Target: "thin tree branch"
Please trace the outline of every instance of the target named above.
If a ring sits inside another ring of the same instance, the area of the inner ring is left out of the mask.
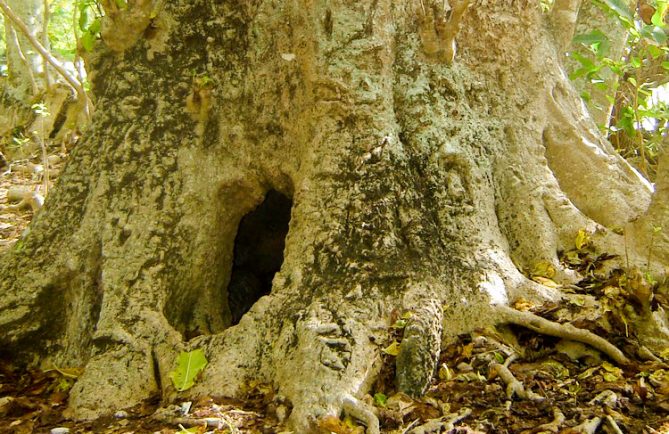
[[[43,0],[43,15],[42,42],[45,48],[50,49],[50,44],[48,32],[48,26],[50,18],[50,9],[49,5],[48,0]],[[45,80],[47,91],[50,91],[52,85],[51,80],[50,74],[48,68],[48,62],[43,58],[44,62],[43,69],[44,67]]]
[[[32,67],[30,63],[26,57],[21,46],[20,41],[14,27],[11,23],[5,23],[12,43],[15,47],[17,56],[24,65],[26,69],[31,82],[31,86],[32,94],[35,95],[39,92],[39,88],[35,79]]]

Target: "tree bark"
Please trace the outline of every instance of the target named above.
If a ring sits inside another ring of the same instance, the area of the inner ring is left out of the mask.
[[[535,2],[501,0],[469,6],[462,19],[455,56],[450,65],[439,52],[444,17],[437,6],[424,15],[419,2],[362,1],[222,2],[167,1],[162,9],[141,0],[109,15],[103,42],[91,61],[97,108],[90,134],[77,148],[27,236],[0,264],[0,339],[11,353],[27,357],[36,353],[59,366],[87,366],[69,398],[72,416],[88,418],[129,406],[158,393],[167,401],[176,397],[167,377],[181,349],[204,348],[210,364],[189,395],[241,395],[250,380],[269,383],[293,408],[290,419],[297,432],[311,432],[318,417],[348,412],[367,420],[368,432],[378,432],[373,416],[360,399],[375,379],[393,312],[412,312],[398,358],[398,384],[405,393],[421,394],[433,372],[442,339],[510,317],[497,309],[520,297],[537,300],[556,299],[560,291],[534,283],[523,275],[541,261],[553,263],[563,283],[577,278],[559,264],[558,253],[571,247],[580,228],[589,229],[596,244],[611,253],[624,253],[624,238],[612,230],[646,211],[652,193],[597,132],[563,73],[546,19]],[[259,299],[234,327],[228,291],[235,253],[235,234],[242,218],[256,208],[271,189],[293,200],[281,269],[274,277],[270,294]],[[631,250],[632,263],[644,260]]]

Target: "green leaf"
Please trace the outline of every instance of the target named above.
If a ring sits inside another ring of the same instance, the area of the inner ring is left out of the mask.
[[[661,63],[662,67],[666,70],[669,70],[669,61],[665,61]]]
[[[658,26],[652,26],[651,32],[652,38],[654,41],[661,45],[665,44],[667,40],[667,36],[662,27]]]
[[[376,393],[374,396],[374,402],[377,406],[382,407],[386,407],[388,398],[385,394],[381,393]]]
[[[597,29],[589,33],[575,36],[573,40],[574,43],[579,43],[585,46],[590,48],[598,57],[606,55],[610,47],[610,43],[608,37],[604,33]]]
[[[391,344],[382,350],[382,352],[391,356],[395,357],[399,355],[400,349],[400,344],[395,339]]]
[[[397,329],[402,329],[406,327],[407,323],[407,321],[403,319],[399,319],[390,327]]]
[[[89,11],[88,7],[85,7],[80,9],[79,22],[79,26],[80,30],[85,31],[88,29],[89,24]]]
[[[88,32],[95,34],[99,33],[101,29],[101,20],[100,18],[96,18],[90,25],[88,29]]]
[[[660,27],[664,26],[663,17],[665,16],[667,8],[669,7],[669,3],[657,1],[657,8],[650,21],[656,26]]]
[[[633,23],[634,14],[625,3],[623,0],[603,0],[603,2],[609,10],[613,11],[618,17],[624,20],[628,23]]]
[[[653,45],[649,45],[647,48],[648,51],[654,59],[656,59],[664,55],[664,51],[660,48],[657,46]]]
[[[173,383],[177,391],[184,391],[192,387],[195,383],[195,378],[206,366],[208,362],[202,349],[197,349],[190,352],[180,352],[177,362],[177,368],[169,373],[169,376]]]
[[[115,0],[116,5],[121,9],[125,9],[127,8],[127,4],[126,0]]]
[[[91,33],[87,31],[87,32],[83,33],[80,40],[83,47],[87,52],[91,52],[93,49],[96,39],[96,35]]]

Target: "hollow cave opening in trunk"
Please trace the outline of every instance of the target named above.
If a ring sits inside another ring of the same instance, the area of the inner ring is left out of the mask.
[[[230,280],[228,286],[228,302],[232,317],[232,325],[237,324],[241,318],[259,298],[271,292],[273,277],[279,270],[283,262],[283,252],[291,214],[292,200],[276,190],[270,190],[261,204],[241,219],[234,244],[233,261]]]

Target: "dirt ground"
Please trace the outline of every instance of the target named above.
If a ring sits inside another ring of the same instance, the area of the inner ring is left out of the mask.
[[[383,354],[384,368],[371,393],[363,398],[378,415],[383,433],[500,433],[624,433],[669,434],[669,349],[659,354],[644,352],[636,343],[625,319],[630,306],[637,310],[645,307],[627,273],[621,272],[603,276],[597,274],[597,263],[606,260],[605,255],[596,256],[582,247],[564,255],[565,264],[578,269],[589,277],[570,289],[572,301],[563,306],[524,306],[551,321],[564,322],[567,316],[575,326],[589,329],[619,347],[633,362],[628,366],[618,366],[598,352],[584,345],[534,333],[521,327],[500,327],[461,336],[449,343],[441,353],[438,368],[427,394],[419,400],[396,392],[394,384],[394,359],[409,313],[398,312],[388,325],[391,337]],[[69,391],[81,371],[76,368],[52,367],[43,371],[19,367],[7,358],[0,360],[0,433],[247,433],[290,433],[282,423],[290,413],[290,404],[279,400],[269,385],[250,384],[246,399],[238,401],[212,397],[193,402],[178,401],[171,405],[163,405],[159,398],[95,421],[77,422],[64,417]],[[0,162],[0,254],[9,249],[20,239],[38,208],[35,203],[45,192],[45,158],[36,157],[24,160]],[[316,421],[322,433],[352,434],[365,432],[360,422],[342,415]],[[48,157],[49,184],[53,184],[67,156],[56,149]],[[601,299],[602,309],[590,313],[580,300]],[[667,304],[667,294],[656,293],[652,303]]]

